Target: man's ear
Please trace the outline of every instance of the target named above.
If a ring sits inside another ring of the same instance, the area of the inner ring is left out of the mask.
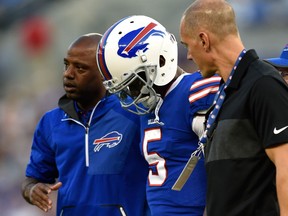
[[[208,52],[210,48],[210,43],[209,36],[204,32],[200,32],[199,35],[200,40],[202,47],[205,51],[206,52]]]

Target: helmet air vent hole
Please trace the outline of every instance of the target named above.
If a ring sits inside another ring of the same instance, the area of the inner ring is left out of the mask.
[[[166,62],[165,58],[163,57],[165,56],[160,55],[159,62],[160,67],[161,67],[165,66]]]

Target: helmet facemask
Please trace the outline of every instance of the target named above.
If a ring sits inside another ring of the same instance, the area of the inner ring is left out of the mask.
[[[117,95],[123,108],[129,111],[138,115],[144,115],[150,112],[155,108],[160,97],[153,88],[153,84],[157,73],[157,66],[152,65],[141,66],[134,71],[130,72],[124,73],[122,79],[124,81],[118,82],[118,80],[112,79],[104,81],[104,85],[109,92]]]

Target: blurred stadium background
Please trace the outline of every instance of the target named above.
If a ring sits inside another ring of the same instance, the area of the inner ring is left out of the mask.
[[[143,1],[133,0],[33,0],[0,0],[0,145],[0,214],[4,216],[28,216],[55,215],[55,209],[46,215],[36,208],[25,203],[21,196],[20,186],[25,174],[25,167],[29,157],[32,134],[35,126],[41,115],[47,110],[57,105],[58,98],[63,94],[62,85],[62,78],[63,58],[70,43],[81,34],[92,32],[104,33],[107,28],[119,19],[128,15],[139,14],[151,16],[161,23],[179,39],[178,28],[181,16],[185,9],[192,1],[188,0],[147,0]],[[242,38],[247,48],[255,48],[261,58],[278,56],[284,46],[288,41],[288,0],[231,0],[230,3],[234,6]],[[179,64],[188,71],[193,71],[197,68],[191,62],[187,61],[184,47],[179,45]]]

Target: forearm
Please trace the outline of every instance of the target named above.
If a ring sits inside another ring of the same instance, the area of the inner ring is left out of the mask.
[[[277,193],[278,201],[279,203],[281,216],[288,216],[288,178],[288,171],[286,168],[285,172],[283,169],[282,171],[278,170],[277,172],[276,179]]]
[[[287,167],[288,161],[288,143],[283,143],[282,145],[278,145],[275,147],[266,149],[266,152],[268,156],[275,165],[276,169],[276,178],[277,196],[279,204],[281,216],[288,216],[288,204],[287,206],[288,200],[288,165]]]

